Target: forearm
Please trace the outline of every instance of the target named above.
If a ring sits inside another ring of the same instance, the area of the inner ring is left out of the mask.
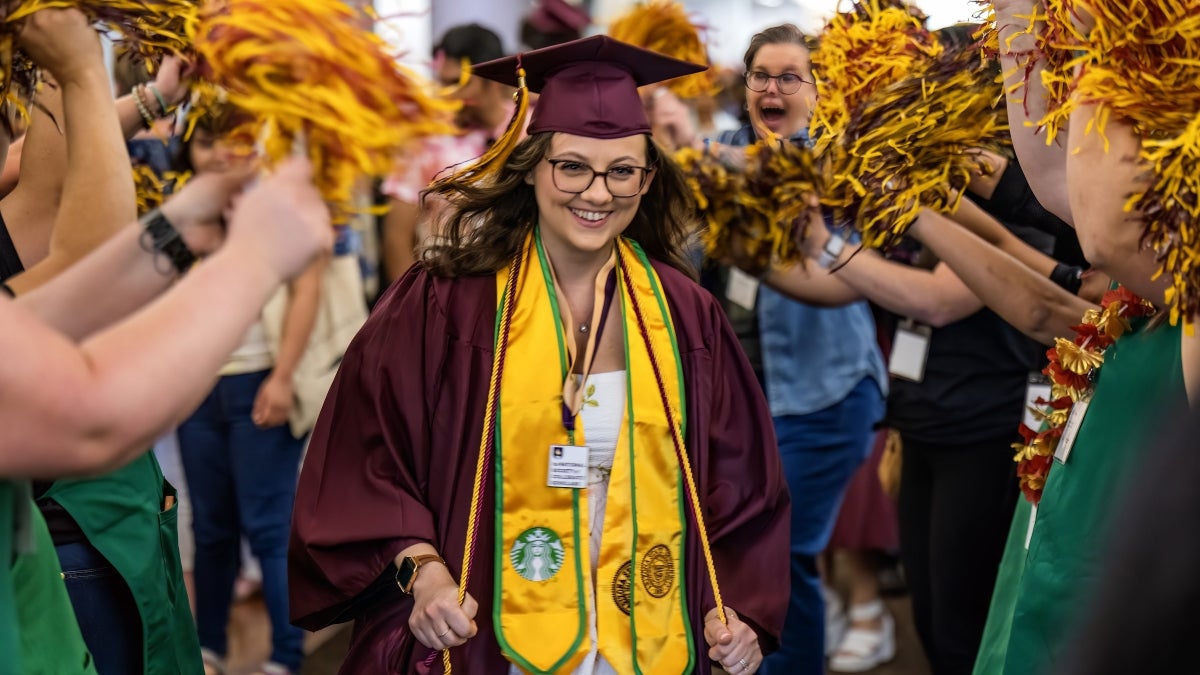
[[[324,272],[328,265],[328,258],[323,256],[311,264],[306,271],[290,283],[288,304],[285,313],[279,352],[276,357],[272,375],[290,379],[308,346],[319,308],[321,280]]]
[[[1009,254],[1034,271],[1048,277],[1058,263],[1055,259],[1034,248],[1020,239],[976,204],[968,199],[963,199],[958,210],[949,216],[956,222],[977,235],[987,243]]]
[[[98,65],[99,73],[61,83],[67,164],[62,184],[62,198],[55,216],[49,257],[11,282],[13,289],[24,293],[49,280],[77,261],[136,217],[136,203],[127,150],[122,136],[103,67]]]
[[[18,302],[51,327],[73,340],[80,340],[122,319],[168,288],[176,276],[164,256],[151,254],[142,248],[140,241],[143,229],[139,224],[130,224],[93,253],[47,283],[25,294],[19,295]]]
[[[1032,269],[1011,255],[992,246],[976,235],[935,212],[924,210],[909,232],[946,263],[984,304],[1011,325],[1030,337],[1045,344],[1054,344],[1054,338],[1071,335],[1070,326],[1078,324],[1086,310],[1095,306],[1059,287],[1045,275]]]
[[[873,250],[864,250],[854,254],[848,246],[841,254],[836,264],[842,267],[835,272],[845,283],[870,301],[891,312],[912,318],[935,327],[943,326],[968,316],[982,307],[981,303],[967,292],[948,269],[936,272],[912,267],[887,260]]]
[[[262,305],[281,279],[247,252],[225,249],[195,268],[174,290],[129,319],[77,347],[25,313],[12,323],[16,339],[10,338],[5,353],[12,355],[0,369],[5,381],[0,400],[0,475],[46,477],[100,472],[113,469],[144,451],[162,430],[177,422],[204,397],[216,372],[259,314]],[[42,360],[15,356],[38,353]],[[147,380],[159,385],[147,388]]]
[[[847,284],[837,275],[831,274],[817,265],[812,261],[808,261],[806,267],[794,265],[772,269],[760,282],[796,301],[818,306],[827,307],[841,306],[863,299],[862,295]]]
[[[996,23],[999,31],[1000,63],[1003,74],[1011,136],[1014,148],[1034,194],[1045,208],[1070,224],[1074,224],[1066,189],[1066,145],[1059,139],[1048,143],[1044,131],[1039,135],[1037,125],[1046,113],[1046,90],[1041,80],[1046,61],[1036,57],[1037,35],[1042,25],[1039,21],[1032,34],[1025,32],[1029,25],[1029,17],[1036,8],[1042,12],[1042,0],[999,0],[994,3],[997,14]]]

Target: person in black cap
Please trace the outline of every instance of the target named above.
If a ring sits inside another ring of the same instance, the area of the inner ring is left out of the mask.
[[[296,500],[290,562],[293,620],[309,629],[356,618],[355,633],[343,673],[425,672],[441,654],[441,673],[711,673],[715,664],[734,675],[757,672],[764,654],[776,648],[787,603],[789,499],[764,396],[718,304],[694,282],[682,250],[694,210],[680,169],[652,143],[636,87],[696,72],[702,67],[598,36],[477,66],[474,74],[518,86],[517,112],[507,131],[480,160],[433,185],[429,192],[451,203],[444,239],[427,251],[421,264],[388,292],[348,351],[313,435]],[[542,94],[524,140],[518,143],[530,90]]]

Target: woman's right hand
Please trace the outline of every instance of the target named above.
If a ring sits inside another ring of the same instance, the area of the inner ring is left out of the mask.
[[[64,85],[73,81],[81,81],[98,72],[104,74],[103,52],[98,34],[90,25],[85,15],[79,9],[64,9],[49,8],[39,10],[24,19],[17,37],[17,43],[36,65],[50,72],[58,84]]]
[[[458,602],[458,585],[444,565],[436,564],[422,566],[413,587],[414,606],[409,619],[409,626],[417,640],[428,648],[438,651],[462,645],[477,634],[477,626],[474,620],[478,610],[478,603],[468,592],[461,606]]]

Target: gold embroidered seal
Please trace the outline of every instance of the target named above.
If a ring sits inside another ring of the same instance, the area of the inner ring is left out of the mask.
[[[640,567],[642,583],[649,595],[655,598],[663,598],[669,593],[673,585],[675,576],[674,559],[667,546],[660,544],[651,548],[642,559]]]
[[[614,576],[612,584],[612,596],[615,604],[625,615],[630,615],[631,611],[630,580],[631,582],[631,562],[626,560],[618,569]]]

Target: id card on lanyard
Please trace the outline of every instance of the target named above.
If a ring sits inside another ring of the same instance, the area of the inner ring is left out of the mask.
[[[897,328],[893,342],[888,365],[889,372],[892,376],[918,383],[923,381],[924,374],[933,330],[928,326],[920,324],[911,319],[904,319]]]
[[[1037,410],[1042,407],[1037,404],[1037,400],[1049,401],[1051,397],[1051,383],[1048,377],[1040,372],[1031,372],[1028,378],[1023,413],[1023,422],[1026,427],[1033,430],[1038,430],[1042,422],[1036,416]]]

